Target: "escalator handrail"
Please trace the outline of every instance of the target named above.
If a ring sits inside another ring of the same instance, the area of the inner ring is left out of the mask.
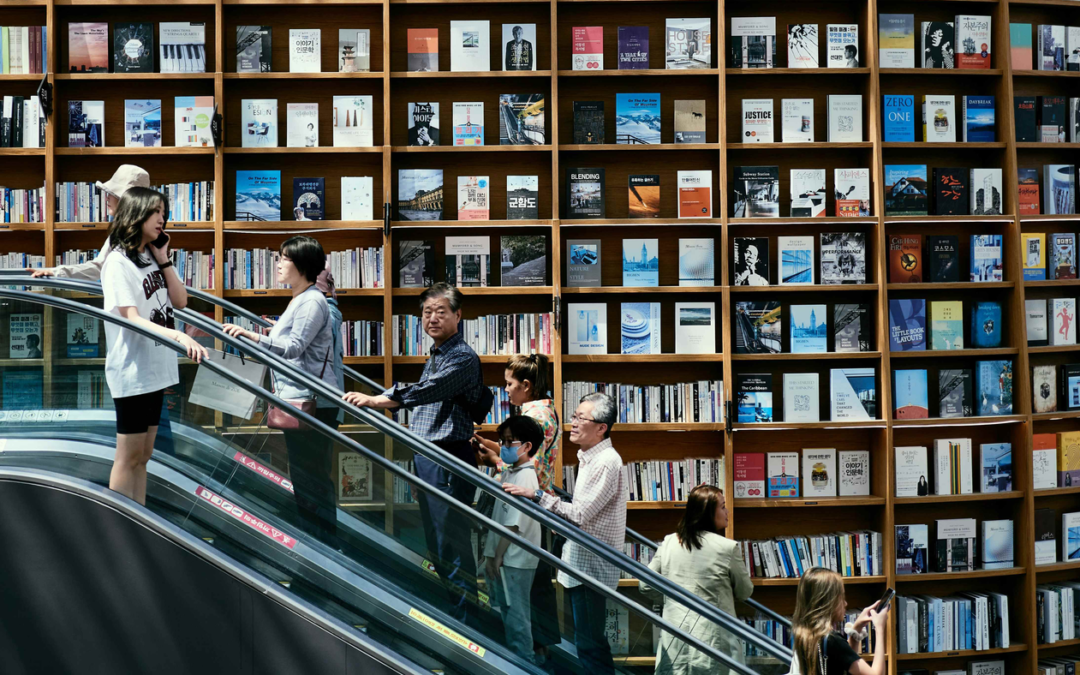
[[[790,629],[792,624],[789,619],[769,608],[765,605],[751,598],[747,598],[741,601],[753,609],[767,616],[771,619]],[[631,528],[627,527],[626,532],[627,538],[651,549],[656,550],[660,547],[656,542],[642,534]],[[554,487],[556,494],[565,499],[572,501],[573,497],[570,493],[558,487]]]
[[[672,598],[735,635],[780,658],[790,659],[790,651],[717,608],[646,566],[527,499],[511,496],[488,476],[432,443],[417,436],[382,414],[350,405],[341,399],[342,393],[250,340],[234,338],[222,332],[220,324],[199,313],[188,310],[177,310],[178,317],[251,358],[294,380],[302,383],[317,394],[324,396],[336,406],[465,480],[481,490],[525,513],[555,532],[576,543],[611,565],[629,572],[665,596]],[[39,280],[53,281],[48,286],[63,288],[66,282],[47,277]],[[86,282],[71,284],[84,291]],[[17,279],[20,286],[27,280]],[[183,351],[176,342],[175,349]],[[575,570],[570,574],[581,574]]]
[[[430,671],[424,669],[318,608],[290,593],[285,592],[279,585],[240,563],[145,507],[95,483],[45,470],[0,466],[0,481],[36,485],[69,493],[100,504],[125,516],[203,561],[216,567],[251,588],[266,596],[330,634],[398,672],[414,675],[430,675]]]
[[[469,516],[492,532],[510,541],[556,569],[566,572],[594,591],[637,612],[666,632],[678,637],[686,644],[708,655],[741,675],[755,675],[752,671],[728,655],[701,641],[630,598],[603,584],[584,572],[573,568],[555,556],[481,513],[473,511]],[[426,485],[415,476],[380,454],[374,452],[322,422],[314,416],[290,405],[276,395],[237,376],[211,359],[202,360],[202,365],[248,392],[260,397],[345,447],[364,456],[382,468],[411,484]],[[112,323],[156,341],[181,355],[186,355],[186,350],[180,343],[166,339],[145,327],[98,308],[60,297],[31,292],[0,288],[0,296],[33,304],[47,305]],[[445,503],[451,510],[467,508],[449,495],[437,489],[426,489],[425,494]],[[766,650],[766,644],[755,641],[755,645]],[[489,482],[493,482],[485,474],[475,472]],[[506,494],[501,490],[491,490],[492,494]],[[233,339],[221,332],[221,338]],[[253,360],[260,361],[252,354]]]

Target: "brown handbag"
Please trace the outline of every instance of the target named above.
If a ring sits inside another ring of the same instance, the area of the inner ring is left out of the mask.
[[[270,429],[286,431],[305,431],[310,427],[297,417],[289,414],[276,406],[271,405],[268,409],[266,420],[266,426]],[[313,399],[282,399],[290,406],[310,415],[314,415],[317,402]],[[323,378],[333,343],[332,340],[318,378]]]

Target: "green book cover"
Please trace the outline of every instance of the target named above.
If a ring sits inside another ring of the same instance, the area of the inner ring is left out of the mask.
[[[964,348],[963,339],[963,301],[931,301],[931,350],[956,350]]]

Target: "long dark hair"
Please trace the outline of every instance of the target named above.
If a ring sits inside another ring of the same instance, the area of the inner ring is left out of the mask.
[[[128,189],[121,198],[109,228],[109,246],[120,249],[137,267],[147,267],[150,263],[143,262],[139,256],[139,249],[143,243],[142,226],[153,214],[159,206],[163,207],[165,220],[168,220],[168,200],[163,194],[152,189],[136,186]]]
[[[550,387],[548,376],[548,368],[549,362],[546,356],[539,354],[518,354],[509,358],[504,369],[510,370],[514,378],[520,381],[529,381],[531,385],[530,392],[534,401],[547,398]]]
[[[709,485],[700,485],[692,490],[688,497],[684,514],[678,525],[676,532],[681,544],[691,551],[701,548],[702,544],[701,540],[703,531],[721,534],[716,531],[715,520],[716,511],[723,497],[723,493],[719,488]]]

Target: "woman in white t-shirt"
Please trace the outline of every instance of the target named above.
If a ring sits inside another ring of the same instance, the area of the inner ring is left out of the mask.
[[[123,195],[109,229],[109,240],[113,248],[103,263],[101,278],[105,311],[121,316],[185,347],[188,356],[197,362],[208,355],[207,350],[174,326],[174,307],[185,308],[188,296],[170,261],[168,238],[161,248],[150,244],[164,234],[166,199],[161,193],[142,187],[132,187]],[[105,326],[108,349],[105,366],[106,378],[116,408],[117,446],[109,488],[145,505],[147,481],[146,466],[153,452],[165,388],[179,383],[176,352],[155,340],[107,321]]]

